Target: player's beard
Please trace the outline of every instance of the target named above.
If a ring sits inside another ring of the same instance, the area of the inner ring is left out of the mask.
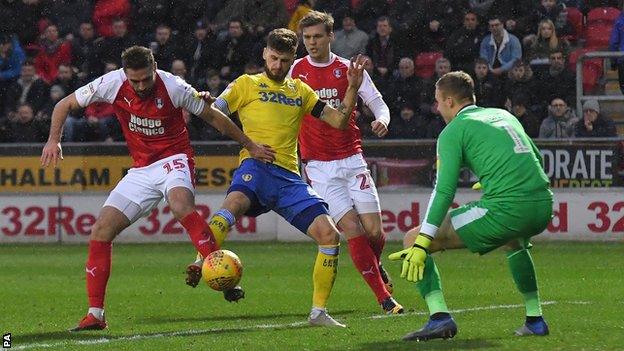
[[[265,73],[269,79],[270,79],[277,82],[283,82],[286,77],[288,73],[288,70],[287,70],[283,73],[279,75],[277,75],[273,74],[269,68],[265,63],[264,67]]]
[[[153,94],[154,87],[152,87],[139,92],[140,91],[135,91],[135,92],[140,99],[144,99],[148,97]]]

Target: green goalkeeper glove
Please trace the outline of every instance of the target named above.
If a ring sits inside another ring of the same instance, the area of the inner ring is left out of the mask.
[[[428,247],[430,246],[432,239],[426,235],[420,234],[417,237],[413,246],[409,248],[390,254],[388,258],[391,260],[403,260],[401,273],[400,277],[412,282],[416,282],[423,279],[426,258],[428,251]]]

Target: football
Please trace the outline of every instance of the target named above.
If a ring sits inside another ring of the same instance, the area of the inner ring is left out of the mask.
[[[202,277],[209,287],[218,291],[223,291],[235,287],[239,282],[242,276],[242,265],[238,256],[230,250],[217,250],[208,255],[204,260],[202,267]]]

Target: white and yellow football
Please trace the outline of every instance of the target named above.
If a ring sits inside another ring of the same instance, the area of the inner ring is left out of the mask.
[[[230,289],[236,286],[239,282],[242,276],[242,265],[238,256],[230,250],[218,250],[211,253],[204,259],[202,267],[202,278],[208,285],[211,288],[218,291],[222,291]]]

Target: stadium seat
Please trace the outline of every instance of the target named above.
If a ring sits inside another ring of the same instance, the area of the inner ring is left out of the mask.
[[[593,9],[588,12],[587,17],[587,25],[594,23],[598,23],[600,22],[613,24],[616,20],[620,13],[620,12],[617,8],[609,7],[599,7]]]
[[[435,69],[435,63],[439,58],[443,57],[443,53],[439,52],[424,52],[417,55],[415,59],[415,75],[421,78],[426,79],[430,78],[434,75]]]
[[[612,30],[613,24],[611,23],[599,22],[595,22],[586,26],[585,37],[586,41],[585,44],[585,48],[600,49],[606,49],[609,44],[610,34]]]
[[[296,9],[299,4],[299,1],[297,0],[284,0],[285,6],[290,17],[294,13]]]
[[[568,21],[574,29],[574,33],[562,36],[562,38],[567,40],[571,42],[576,42],[581,38],[584,33],[583,15],[581,11],[574,7],[569,7],[566,9],[567,13],[567,17]]]
[[[598,88],[598,84],[603,72],[603,59],[595,58],[596,59],[585,60],[582,68],[583,80],[583,92],[594,92]],[[568,59],[568,68],[574,72],[576,72],[576,64],[579,56],[585,53],[595,51],[593,48],[581,48],[571,52]]]

